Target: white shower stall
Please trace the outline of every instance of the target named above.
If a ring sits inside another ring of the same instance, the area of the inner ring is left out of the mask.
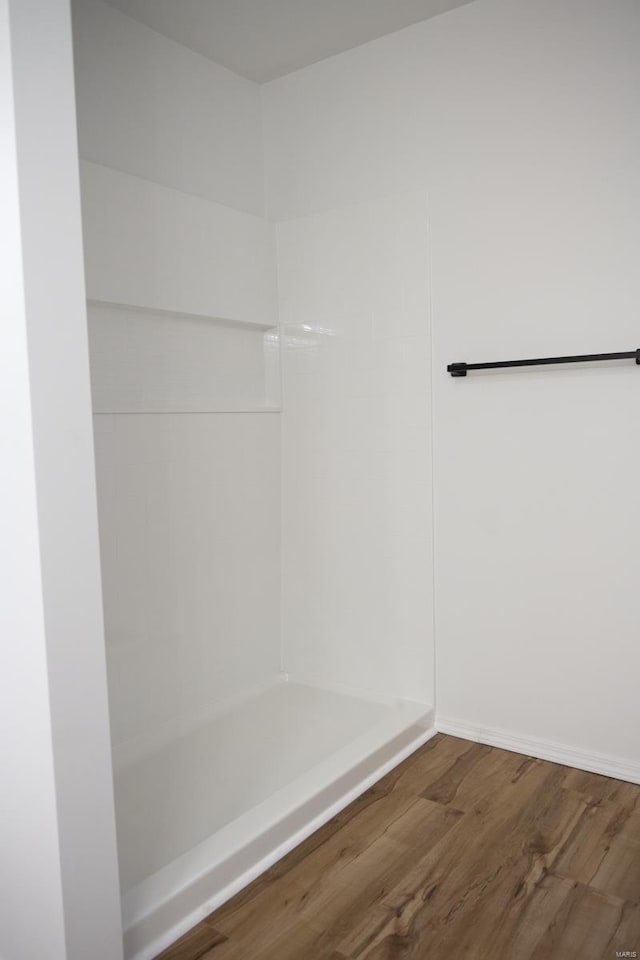
[[[322,213],[277,222],[266,215],[260,88],[141,25],[99,0],[79,0],[74,6],[75,61],[95,452],[118,847],[126,957],[147,960],[433,735],[430,337],[428,203],[425,190],[400,189],[379,200],[343,204]]]

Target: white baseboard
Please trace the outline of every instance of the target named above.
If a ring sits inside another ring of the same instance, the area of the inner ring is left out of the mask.
[[[515,736],[499,728],[482,727],[470,724],[439,714],[435,720],[438,732],[505,749],[517,753],[602,775],[634,783],[640,783],[640,764],[620,758],[589,753],[569,747],[563,744],[531,737]]]

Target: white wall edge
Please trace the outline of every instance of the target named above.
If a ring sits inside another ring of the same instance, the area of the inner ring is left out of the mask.
[[[453,718],[438,715],[436,721],[437,732],[477,742],[589,772],[634,783],[640,783],[640,764],[612,756],[584,752],[555,741],[547,741],[532,737],[515,736],[500,728],[482,727],[459,721]]]

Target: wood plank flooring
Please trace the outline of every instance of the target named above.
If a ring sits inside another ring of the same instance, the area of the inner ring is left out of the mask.
[[[439,734],[258,879],[159,956],[159,960],[525,960],[601,960],[640,951],[640,786]]]

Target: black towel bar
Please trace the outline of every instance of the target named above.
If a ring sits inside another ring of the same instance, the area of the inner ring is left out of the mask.
[[[464,362],[452,363],[447,366],[447,371],[454,377],[466,377],[469,370],[481,370],[546,365],[613,360],[635,359],[636,364],[640,365],[640,348],[634,351],[556,357],[480,363],[468,363]]]

